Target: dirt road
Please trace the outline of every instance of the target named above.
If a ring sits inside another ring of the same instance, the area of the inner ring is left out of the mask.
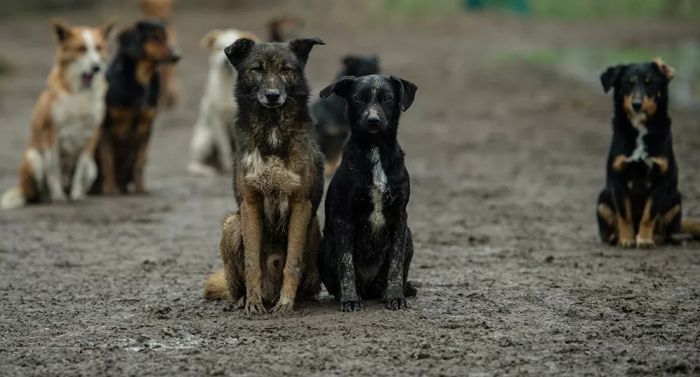
[[[248,11],[225,14],[214,12],[181,14],[177,21],[185,57],[179,69],[186,95],[178,110],[159,118],[146,179],[152,192],[144,197],[92,198],[77,205],[42,206],[0,213],[0,376],[52,376],[142,375],[436,376],[495,376],[700,375],[700,245],[695,243],[649,250],[622,250],[601,245],[596,237],[595,200],[604,180],[604,165],[610,134],[611,103],[601,89],[572,81],[548,69],[522,64],[493,64],[488,54],[513,45],[616,44],[635,39],[672,39],[698,31],[681,26],[598,25],[526,24],[511,20],[464,17],[442,22],[393,23],[385,28],[380,19],[353,27],[351,17],[308,19],[305,34],[322,36],[328,44],[313,50],[307,72],[316,93],[335,75],[340,57],[347,52],[379,53],[385,71],[414,81],[419,87],[416,103],[405,115],[399,132],[413,184],[409,218],[417,248],[409,278],[423,283],[409,310],[391,313],[374,301],[361,313],[340,314],[337,303],[323,295],[319,301],[299,304],[291,317],[246,318],[226,303],[205,301],[200,294],[205,277],[220,266],[218,251],[221,218],[234,207],[229,177],[202,179],[186,174],[189,141],[207,68],[207,55],[197,48],[198,38],[212,27],[234,26],[263,34],[267,12]],[[1,23],[0,50],[20,67],[14,76],[0,79],[0,189],[16,184],[16,170],[28,136],[30,112],[53,60],[53,46],[46,19]],[[686,216],[700,218],[700,109],[674,111],[674,131]],[[93,23],[103,15],[65,14],[70,21]]]

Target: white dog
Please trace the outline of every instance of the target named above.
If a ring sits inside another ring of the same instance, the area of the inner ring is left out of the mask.
[[[194,174],[213,175],[220,173],[228,173],[232,168],[233,136],[233,123],[236,110],[236,104],[232,97],[232,92],[236,78],[236,73],[224,54],[223,49],[239,39],[244,37],[259,41],[253,33],[230,29],[225,30],[212,30],[203,37],[200,43],[201,47],[210,51],[210,69],[203,97],[200,104],[200,111],[198,119],[194,126],[194,132],[191,144],[191,161],[188,167],[189,171]]]

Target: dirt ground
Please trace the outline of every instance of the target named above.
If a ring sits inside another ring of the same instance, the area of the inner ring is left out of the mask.
[[[599,243],[594,215],[596,196],[604,181],[604,166],[610,135],[611,104],[600,88],[577,83],[548,69],[520,63],[492,64],[486,56],[509,46],[581,44],[613,46],[633,42],[664,42],[700,35],[698,26],[631,23],[529,23],[489,17],[452,17],[446,21],[386,22],[379,19],[357,23],[352,13],[307,19],[306,35],[319,35],[329,44],[313,49],[307,71],[316,93],[335,76],[341,56],[348,52],[379,53],[385,72],[405,77],[419,85],[416,103],[404,116],[399,135],[413,183],[409,215],[416,251],[409,278],[422,284],[417,298],[409,300],[410,309],[394,313],[371,301],[364,312],[344,314],[325,293],[318,301],[298,304],[292,316],[246,318],[228,303],[205,301],[200,291],[207,275],[220,267],[218,248],[221,218],[234,207],[229,176],[207,180],[187,175],[188,146],[207,69],[207,55],[196,47],[199,38],[211,28],[233,26],[263,34],[268,11],[180,13],[177,23],[185,56],[179,69],[185,92],[181,107],[159,119],[146,178],[152,192],[146,196],[91,198],[77,205],[42,206],[0,213],[0,375],[73,376],[121,375],[140,376],[264,375],[315,376],[339,375],[498,376],[700,375],[700,243],[646,250],[619,250]],[[15,75],[0,79],[0,189],[14,186],[19,159],[28,137],[30,112],[53,61],[52,38],[45,18],[0,23],[0,50],[19,67]],[[685,217],[700,217],[700,112],[698,108],[673,112],[676,154],[680,165]],[[107,18],[106,14],[65,14],[70,21],[91,23]],[[127,21],[135,16],[127,11],[119,17]]]

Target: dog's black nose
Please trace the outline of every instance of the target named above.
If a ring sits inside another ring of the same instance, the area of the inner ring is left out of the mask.
[[[280,91],[278,90],[268,90],[265,92],[265,96],[268,101],[272,103],[276,103],[279,100],[280,96]]]
[[[642,102],[643,101],[633,101],[632,104],[632,109],[633,107],[634,111],[638,111],[637,112],[641,110],[643,105]]]
[[[99,65],[93,65],[92,70],[93,73],[97,73],[101,71],[101,66]]]
[[[367,119],[368,123],[373,126],[375,126],[379,124],[380,120],[379,116],[377,115],[370,115]]]

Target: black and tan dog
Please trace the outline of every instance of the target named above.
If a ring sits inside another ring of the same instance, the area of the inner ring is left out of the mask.
[[[224,270],[211,276],[205,285],[204,296],[211,298],[231,298],[237,301],[247,314],[266,312],[264,304],[277,303],[272,312],[290,312],[295,300],[316,295],[320,290],[320,280],[317,268],[317,256],[321,241],[320,227],[316,214],[323,192],[322,156],[311,135],[312,121],[308,108],[310,92],[304,71],[308,56],[313,46],[324,42],[317,38],[292,40],[289,44],[273,43],[255,43],[252,39],[241,38],[223,51],[238,73],[234,92],[239,111],[235,124],[234,183],[234,194],[239,210],[225,219],[220,247]]]
[[[325,157],[325,166],[324,171],[326,176],[332,176],[340,162],[344,144],[350,132],[350,125],[345,111],[346,105],[344,99],[337,97],[331,97],[324,99],[320,99],[311,105],[311,111],[315,120],[314,135]],[[348,55],[342,61],[343,68],[335,80],[348,76],[360,77],[380,73],[379,60],[376,56],[369,57]]]
[[[134,192],[141,193],[146,191],[143,175],[153,123],[157,112],[160,85],[159,80],[158,67],[163,64],[175,64],[179,59],[179,52],[167,42],[167,35],[163,24],[154,20],[142,20],[122,31],[118,37],[119,47],[117,54],[106,75],[109,86],[106,97],[107,113],[102,126],[96,156],[98,163],[98,178],[95,182],[92,192],[106,194],[127,193],[129,184],[134,184]]]
[[[678,189],[678,169],[673,150],[671,123],[668,113],[668,86],[674,75],[674,69],[658,59],[651,62],[616,66],[608,68],[601,76],[601,82],[605,91],[614,90],[613,136],[607,164],[606,186],[599,195],[597,214],[600,236],[603,241],[623,247],[653,247],[659,242],[672,241],[671,236],[683,233],[696,233],[697,225],[694,221],[681,221],[681,195]]]
[[[407,224],[407,206],[410,194],[409,174],[404,164],[404,154],[397,140],[397,134],[400,114],[408,109],[414,101],[417,86],[401,78],[372,75],[359,78],[345,77],[320,92],[323,99],[334,93],[347,101],[348,115],[352,130],[343,152],[343,159],[328,189],[325,204],[326,216],[323,245],[319,257],[319,268],[322,280],[329,293],[340,299],[342,312],[362,310],[362,300],[383,299],[387,308],[394,310],[407,308],[405,296],[416,295],[416,290],[406,281],[413,252],[412,234]]]

